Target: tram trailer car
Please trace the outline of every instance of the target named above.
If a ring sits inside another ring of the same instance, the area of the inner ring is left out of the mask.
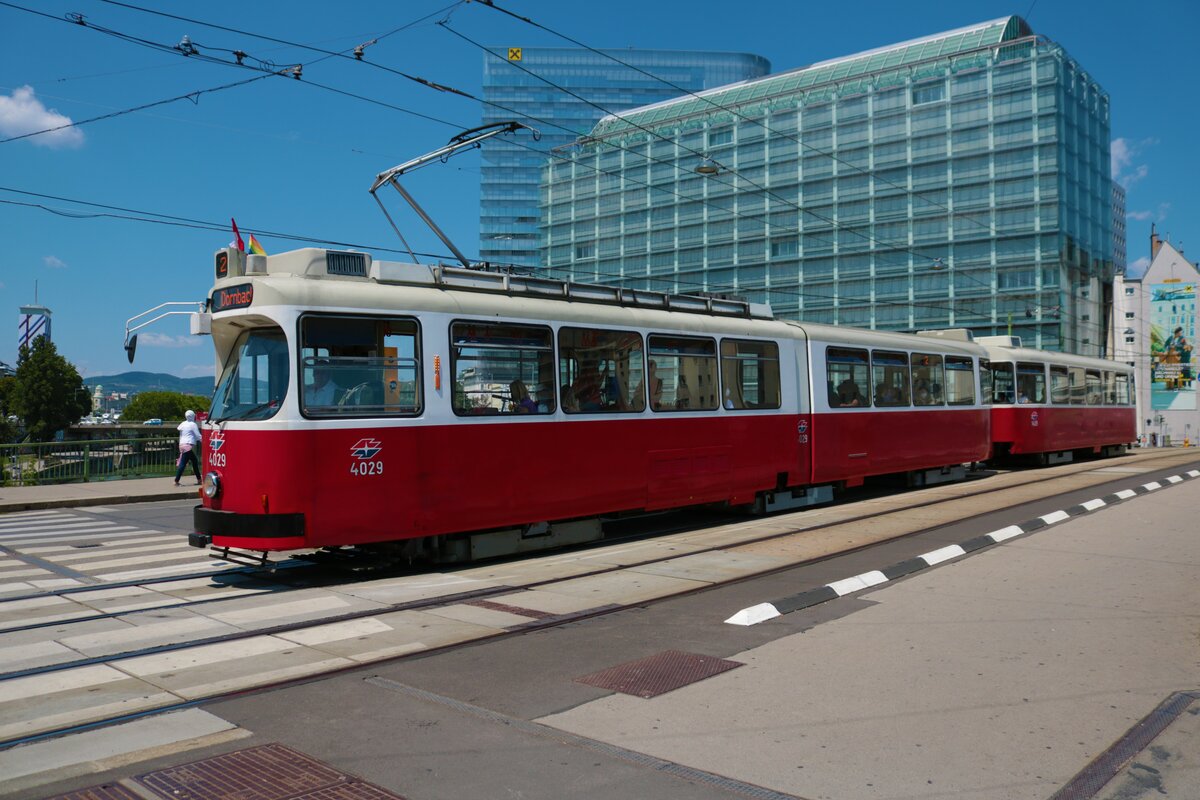
[[[218,252],[209,309],[220,374],[204,436],[204,501],[195,510],[192,544],[230,554],[355,546],[446,561],[535,549],[599,536],[598,515],[719,503],[765,511],[826,502],[835,487],[860,485],[867,476],[906,472],[915,484],[962,477],[964,464],[984,460],[991,449],[990,418],[979,375],[988,351],[970,342],[775,320],[767,307],[734,300],[671,296],[475,270],[373,261],[368,254],[306,249],[270,256],[246,255],[228,248]]]
[[[1134,368],[1119,362],[1064,353],[1048,352],[1022,347],[1019,336],[977,337],[976,342],[987,348],[988,368],[984,374],[985,392],[991,395],[991,423],[995,457],[1024,456],[1044,465],[1071,461],[1076,454],[1114,455],[1124,453],[1136,438]]]

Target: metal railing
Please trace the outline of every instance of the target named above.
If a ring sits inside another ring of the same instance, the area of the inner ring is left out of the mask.
[[[27,486],[173,475],[179,454],[177,437],[171,435],[146,438],[13,444],[0,444],[0,486]]]

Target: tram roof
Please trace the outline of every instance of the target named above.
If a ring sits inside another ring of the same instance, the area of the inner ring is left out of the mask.
[[[990,360],[997,361],[1020,361],[1035,362],[1112,371],[1134,372],[1134,368],[1123,362],[1055,351],[1045,351],[1003,343],[1014,337],[982,337],[976,341],[986,349]]]
[[[984,356],[983,348],[965,341],[921,338],[911,334],[775,319],[768,306],[737,300],[687,295],[669,295],[495,272],[374,260],[367,254],[358,254],[358,274],[337,274],[331,267],[343,253],[309,247],[272,256],[252,256],[240,264],[241,254],[228,248],[222,251],[233,266],[227,277],[216,281],[213,292],[254,282],[254,306],[242,310],[248,314],[265,306],[295,306],[303,309],[405,314],[423,311],[576,324],[604,324],[632,328],[676,330],[699,333],[776,338],[798,338],[797,329],[810,339],[836,346],[865,347]]]

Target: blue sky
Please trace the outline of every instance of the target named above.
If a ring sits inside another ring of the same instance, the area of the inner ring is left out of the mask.
[[[231,233],[91,215],[99,213],[144,217],[146,212],[225,225],[234,216],[243,231],[275,231],[359,245],[384,258],[399,243],[367,191],[376,173],[439,146],[459,130],[480,124],[478,102],[430,89],[386,71],[253,37],[252,33],[340,52],[394,31],[364,51],[368,61],[480,96],[483,53],[434,23],[452,9],[448,24],[462,35],[491,46],[562,46],[564,41],[475,3],[450,6],[450,0],[391,2],[242,2],[168,3],[161,0],[129,0],[136,5],[224,26],[226,32],[97,0],[11,0],[57,19],[76,11],[89,23],[117,34],[170,46],[187,36],[205,53],[242,52],[280,67],[305,61],[302,80],[274,76],[222,91],[194,93],[256,77],[259,73],[160,51],[88,28],[0,5],[0,139],[189,94],[191,98],[37,137],[0,143],[0,228],[5,246],[0,261],[0,318],[10,320],[0,338],[0,360],[15,364],[17,309],[37,297],[54,311],[54,340],[86,377],[129,370],[121,345],[126,319],[163,301],[202,301],[211,283],[212,252],[231,240]],[[1129,263],[1147,255],[1150,225],[1200,254],[1197,127],[1200,117],[1194,50],[1200,27],[1200,5],[1191,0],[1141,2],[1022,0],[1016,4],[986,0],[812,3],[609,0],[605,3],[497,1],[500,5],[593,46],[737,51],[764,55],[778,71],[1016,13],[1026,17],[1036,32],[1059,42],[1106,88],[1112,99],[1113,170],[1128,189]],[[478,251],[478,159],[473,152],[413,174],[404,183],[468,256]],[[140,341],[136,368],[194,377],[214,371],[208,338],[188,336],[184,317],[156,325]],[[388,205],[416,250],[441,253],[446,250],[410,213]],[[315,82],[441,120],[446,124],[315,87]],[[305,245],[263,235],[259,239],[271,254]],[[82,206],[69,199],[132,211]]]

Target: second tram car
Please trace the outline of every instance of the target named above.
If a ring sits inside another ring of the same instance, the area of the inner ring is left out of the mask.
[[[217,279],[209,297],[212,334],[221,368],[204,441],[204,501],[195,511],[193,545],[256,552],[358,545],[447,561],[597,537],[597,515],[717,503],[769,510],[825,502],[837,486],[859,485],[867,476],[906,472],[918,484],[962,477],[964,463],[984,460],[991,449],[991,414],[981,376],[988,351],[973,342],[775,320],[767,307],[734,300],[671,296],[474,270],[374,261],[365,253],[304,249],[272,256],[247,256],[230,247],[217,253]]]
[[[1118,362],[1022,347],[1019,337],[979,337],[975,341],[987,349],[988,368],[984,374],[986,392],[990,395],[992,435],[996,456],[1030,456],[1042,463],[1059,463],[1071,460],[1077,452],[1111,455],[1123,452],[1136,438],[1134,368]]]

